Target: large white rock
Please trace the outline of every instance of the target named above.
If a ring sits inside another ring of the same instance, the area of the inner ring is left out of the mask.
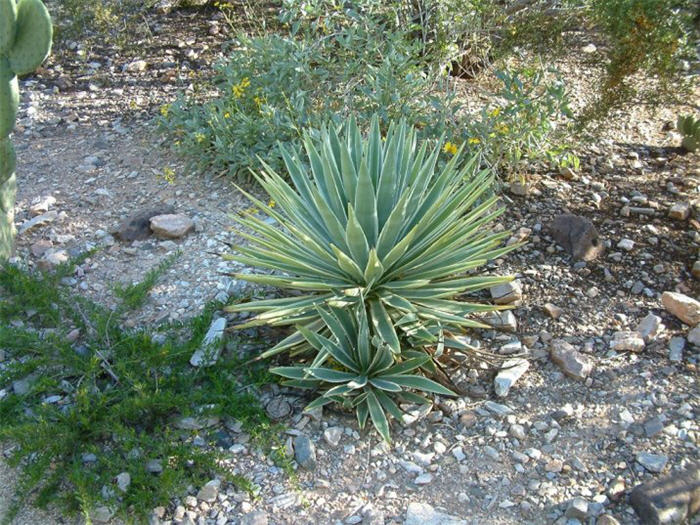
[[[510,389],[528,369],[530,365],[528,361],[521,358],[511,359],[504,362],[501,369],[496,376],[494,380],[494,387],[496,395],[500,397],[505,397],[508,393]]]
[[[412,502],[408,506],[404,525],[467,525],[466,521],[435,510],[432,506],[426,503]]]
[[[224,332],[227,323],[225,318],[221,317],[213,321],[203,340],[202,345],[195,351],[190,360],[190,364],[195,367],[206,366],[210,366],[216,363],[221,352],[222,342]]]
[[[165,215],[158,215],[150,218],[150,226],[152,231],[157,235],[168,238],[179,238],[184,236],[195,228],[195,224],[190,218],[183,214],[167,214]]]
[[[689,326],[697,326],[700,322],[700,302],[692,298],[680,293],[666,291],[662,295],[662,303],[667,310]]]

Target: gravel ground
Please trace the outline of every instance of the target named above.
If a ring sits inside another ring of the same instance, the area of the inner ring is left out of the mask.
[[[582,154],[582,171],[570,177],[551,172],[530,174],[529,195],[503,194],[509,209],[501,224],[528,245],[488,267],[491,272],[516,274],[522,290],[514,296],[516,329],[474,333],[474,344],[498,353],[525,357],[530,367],[503,398],[494,394],[494,368],[486,362],[469,361],[451,374],[463,397],[439,400],[430,412],[415,412],[413,424],[394,430],[395,442],[388,448],[374,432],[361,432],[348,414],[326,411],[321,420],[300,414],[306,402],[297,392],[271,387],[260,394],[289,430],[284,437],[299,466],[296,479],[290,479],[229,422],[195,432],[202,438],[214,436],[228,452],[226,467],[251,479],[260,489],[255,499],[216,482],[174,496],[170,506],[154,510],[153,523],[257,524],[342,523],[566,523],[638,523],[628,496],[636,485],[682,469],[698,458],[697,385],[698,347],[689,342],[689,328],[661,304],[661,293],[673,290],[696,298],[700,289],[691,271],[700,247],[698,155],[685,155],[678,149],[679,139],[667,126],[679,108],[664,108],[654,115],[642,106],[612,119],[609,126]],[[220,274],[232,268],[218,256],[236,241],[229,216],[250,206],[227,180],[208,175],[189,177],[181,162],[162,147],[144,125],[147,118],[215,54],[223,36],[210,34],[208,21],[173,14],[139,57],[121,57],[101,49],[78,60],[79,48],[57,55],[39,76],[24,82],[22,112],[16,136],[20,191],[16,208],[19,228],[37,213],[47,212],[49,220],[19,235],[17,260],[24,265],[49,267],[56,261],[98,245],[104,248],[84,262],[65,284],[107,306],[114,305],[113,285],[140,280],[145,272],[179,250],[181,254],[152,291],[145,307],[124,321],[132,326],[193,316],[212,298],[223,300],[240,290],[240,284]],[[120,242],[112,234],[126,216],[164,202],[193,219],[197,229],[182,239]],[[606,251],[593,262],[576,262],[552,240],[547,224],[561,212],[587,217],[600,232]],[[666,326],[640,343],[643,348],[616,344],[615,333],[633,330],[651,312]],[[592,76],[584,60],[569,59],[566,71],[575,92],[582,92]],[[553,348],[592,367],[578,381],[549,357]],[[68,523],[60,517],[26,509],[15,524]],[[0,516],[14,481],[11,470],[0,464]],[[690,214],[681,220],[668,217],[671,207],[687,202]],[[166,166],[177,173],[173,184],[162,178]],[[96,522],[110,514],[101,508],[93,518]],[[177,38],[165,32],[171,26]]]

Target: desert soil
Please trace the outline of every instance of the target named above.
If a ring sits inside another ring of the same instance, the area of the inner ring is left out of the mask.
[[[488,272],[515,274],[522,285],[522,298],[514,312],[517,330],[473,333],[475,343],[496,352],[525,352],[531,365],[503,399],[494,395],[493,370],[475,361],[454,376],[468,394],[454,400],[443,400],[405,429],[394,429],[395,441],[389,448],[345,414],[327,411],[321,420],[300,414],[305,402],[298,392],[271,388],[261,393],[263,401],[288,402],[292,413],[284,418],[290,441],[300,436],[315,444],[316,464],[311,470],[300,467],[294,482],[247,442],[247,436],[230,429],[229,467],[253,480],[261,490],[254,500],[224,485],[212,502],[197,498],[199,486],[184,494],[173,494],[171,505],[155,510],[155,523],[388,523],[566,523],[593,523],[604,514],[628,524],[638,520],[628,500],[630,489],[647,480],[676,471],[697,459],[698,349],[686,340],[689,328],[663,308],[659,298],[664,291],[678,291],[696,298],[700,289],[691,273],[700,245],[697,201],[700,176],[696,155],[682,153],[678,136],[667,127],[681,108],[666,107],[654,112],[640,106],[615,117],[590,145],[579,150],[583,166],[573,179],[545,171],[529,174],[530,195],[503,194],[508,209],[501,224],[529,243],[515,253],[488,265]],[[17,240],[17,262],[28,267],[50,266],[52,256],[75,255],[100,246],[64,284],[106,306],[115,306],[114,284],[140,281],[145,272],[179,250],[180,256],[151,292],[147,305],[124,320],[127,326],[146,326],[196,315],[209,300],[233,297],[243,284],[221,274],[235,268],[220,258],[237,240],[230,216],[250,206],[228,180],[213,173],[190,173],[149,124],[160,108],[191,81],[191,72],[205,75],[227,37],[225,24],[212,34],[213,13],[182,12],[150,20],[152,33],[127,54],[108,48],[65,48],[58,51],[37,75],[22,81],[22,110],[14,137],[18,152],[17,226],[32,218],[31,207],[43,201],[53,213],[51,221],[21,234]],[[148,239],[127,244],[110,235],[129,214],[164,202],[195,220],[196,230],[181,240]],[[591,219],[605,240],[606,252],[593,262],[577,263],[551,240],[546,227],[555,215],[569,212]],[[613,332],[633,329],[649,312],[660,316],[666,327],[639,352],[610,350]],[[564,339],[595,365],[587,380],[570,379],[548,357],[553,340]],[[576,47],[564,64],[570,87],[583,100],[593,76],[586,58]],[[65,517],[28,508],[14,522],[18,524],[71,523]],[[14,485],[13,471],[0,464],[0,515]],[[672,220],[667,213],[677,203],[691,203],[690,218]],[[583,516],[571,508],[575,497],[588,502]],[[557,320],[544,310],[548,302],[562,309]],[[167,167],[176,172],[174,183],[162,177]],[[648,454],[662,466],[643,467]]]

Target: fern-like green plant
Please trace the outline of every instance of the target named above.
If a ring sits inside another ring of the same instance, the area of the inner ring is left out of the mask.
[[[461,345],[454,336],[469,328],[488,327],[471,315],[503,307],[466,301],[462,295],[506,282],[512,278],[472,274],[480,266],[516,247],[501,245],[508,232],[494,232],[488,226],[504,209],[495,207],[498,198],[492,193],[493,172],[476,168],[476,158],[461,162],[461,150],[446,160],[441,142],[431,148],[427,142],[418,146],[415,130],[403,123],[391,126],[383,138],[376,117],[365,139],[352,118],[340,129],[322,129],[317,140],[305,137],[306,163],[282,146],[281,150],[291,184],[269,167],[255,177],[276,204],[272,208],[246,192],[251,201],[277,221],[274,225],[250,213],[236,219],[246,229],[239,234],[250,242],[229,258],[247,265],[272,270],[274,274],[235,274],[236,278],[297,292],[289,297],[261,300],[226,307],[231,312],[249,311],[257,314],[238,328],[264,325],[296,327],[294,332],[261,356],[265,358],[289,350],[311,371],[330,355],[313,338],[336,333],[324,311],[354,311],[360,319],[366,310],[368,334],[360,334],[364,326],[361,320],[346,330],[358,330],[355,345],[370,343],[375,350],[386,349],[396,366],[416,356],[415,351],[431,357],[422,367],[429,370],[438,348]]]

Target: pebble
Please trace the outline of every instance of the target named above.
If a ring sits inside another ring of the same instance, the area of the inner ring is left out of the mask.
[[[146,465],[146,471],[153,474],[159,474],[163,472],[163,467],[161,461],[157,460],[149,460]]]
[[[629,351],[637,353],[642,351],[645,346],[645,342],[641,334],[635,331],[618,331],[613,334],[613,338],[609,344],[610,349],[617,351]]]
[[[418,476],[414,479],[414,483],[417,485],[425,485],[431,483],[433,479],[432,475],[428,473],[425,473]]]
[[[502,365],[498,373],[494,379],[494,387],[496,395],[500,397],[506,397],[512,387],[525,373],[529,368],[530,365],[528,361],[524,359],[519,358],[506,360]]]
[[[406,511],[406,516],[403,525],[467,525],[467,521],[461,519],[438,511],[428,504],[419,502],[410,502]]]
[[[663,332],[665,328],[660,317],[651,313],[650,313],[641,320],[636,329],[640,336],[646,341],[654,340],[659,334]]]
[[[127,472],[123,472],[116,476],[116,484],[120,491],[126,493],[131,483],[131,475]]]
[[[343,434],[343,430],[342,427],[329,427],[324,431],[323,436],[326,443],[335,448],[339,443]]]
[[[494,286],[490,288],[490,294],[495,304],[509,304],[517,302],[522,299],[522,286],[518,279],[510,282]]]
[[[563,311],[562,309],[554,304],[550,303],[546,303],[543,307],[545,311],[551,318],[555,320],[559,319]]]
[[[688,332],[687,341],[691,344],[695,346],[700,346],[700,325],[697,326]]]
[[[666,455],[649,453],[650,452],[641,452],[636,455],[636,461],[646,469],[651,472],[658,473],[662,471],[666,465],[668,458]]]
[[[617,248],[623,250],[628,251],[628,252],[634,249],[635,244],[633,240],[626,238],[622,238],[617,245]]]
[[[593,368],[593,362],[589,357],[579,352],[569,343],[560,339],[551,340],[550,347],[550,358],[568,376],[581,381],[585,380],[591,372]]]
[[[316,466],[316,450],[314,445],[308,436],[302,434],[295,437],[293,441],[294,451],[294,456],[299,466],[307,470],[315,470]]]
[[[669,342],[669,360],[673,362],[681,362],[682,360],[686,340],[683,337],[677,336],[671,338]]]
[[[574,519],[578,520],[582,522],[587,518],[588,512],[589,502],[582,498],[578,497],[572,500],[569,504],[565,512],[565,516],[570,519]]]
[[[682,221],[686,221],[689,217],[691,212],[691,208],[690,203],[686,202],[681,202],[673,205],[669,210],[668,216],[672,219]]]
[[[205,366],[211,366],[215,364],[220,356],[223,345],[223,337],[227,322],[226,318],[220,317],[214,319],[204,337],[201,345],[193,354],[190,359],[190,365],[196,367]]]

